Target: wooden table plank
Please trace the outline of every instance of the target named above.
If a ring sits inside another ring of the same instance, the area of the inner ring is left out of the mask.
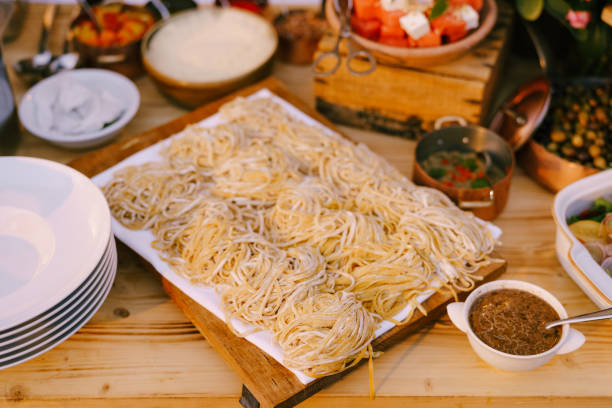
[[[163,291],[160,281],[143,267],[130,252],[120,248],[120,267],[109,297],[92,321],[62,345],[29,362],[0,372],[0,407],[100,407],[104,406],[157,407],[237,407],[241,389],[240,380]],[[369,402],[367,367],[361,367],[301,405],[305,407],[347,408],[436,407],[507,407],[511,406],[544,407],[612,407],[612,322],[586,323],[576,327],[586,335],[587,341],[581,349],[569,355],[556,357],[548,364],[536,370],[519,374],[501,372],[486,365],[471,351],[466,338],[444,318],[396,345],[375,361],[374,374],[377,398]],[[567,276],[557,261],[554,249],[554,224],[550,215],[553,196],[528,179],[519,168],[513,181],[508,206],[496,222],[504,231],[500,253],[509,262],[504,278],[523,279],[542,286],[560,298],[570,315],[592,311],[595,306]],[[178,117],[187,112],[170,104],[160,95],[146,76],[136,80],[143,101],[139,112],[120,137],[124,139]],[[414,142],[340,126],[353,140],[367,144],[407,175],[411,173]],[[21,37],[5,47],[5,59],[10,63],[35,52],[43,6],[33,5]],[[294,93],[313,107],[312,81],[308,67],[295,67],[277,63],[274,75],[282,79]],[[49,158],[65,163],[83,154],[59,149],[25,134],[17,154]],[[61,45],[57,39],[71,7],[61,6],[52,47],[58,52]],[[19,101],[27,87],[11,73],[13,87]]]

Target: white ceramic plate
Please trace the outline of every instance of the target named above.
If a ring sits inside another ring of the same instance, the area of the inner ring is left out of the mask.
[[[557,257],[568,274],[585,293],[601,308],[612,308],[612,278],[594,260],[586,248],[576,238],[570,231],[566,221],[568,217],[579,213],[590,206],[595,199],[602,196],[608,200],[612,200],[612,168],[575,182],[567,186],[556,195],[553,207],[553,214],[556,225],[556,245]]]
[[[116,254],[112,254],[107,276],[103,286],[97,296],[91,299],[91,302],[79,313],[74,314],[71,319],[64,322],[51,332],[41,338],[39,342],[32,344],[25,348],[16,350],[8,356],[0,357],[0,369],[7,368],[24,362],[33,358],[58,345],[67,339],[89,321],[103,303],[111,289],[116,274],[117,262]]]
[[[66,311],[77,302],[79,298],[87,292],[91,291],[92,287],[101,279],[101,275],[105,272],[109,259],[111,251],[111,241],[110,239],[103,256],[98,264],[87,279],[81,283],[77,289],[50,309],[24,322],[10,328],[0,331],[0,346],[5,342],[24,332],[31,331],[39,328],[45,322],[53,319]]]
[[[77,289],[82,282],[88,277],[102,258],[111,234],[109,209],[102,192],[84,175],[66,166],[46,160],[20,157],[0,157],[0,330],[8,329],[28,320],[50,309]]]
[[[71,318],[73,314],[78,314],[81,306],[90,302],[92,298],[95,298],[103,282],[106,280],[115,251],[113,240],[113,244],[109,243],[109,249],[103,258],[103,262],[99,266],[88,281],[88,285],[84,288],[78,296],[73,297],[70,301],[63,304],[62,307],[54,307],[49,312],[45,313],[39,318],[34,320],[29,324],[19,329],[8,333],[0,337],[0,356],[16,345],[25,345],[35,341],[42,335],[46,333],[54,327]]]
[[[140,98],[138,90],[132,81],[122,75],[109,70],[97,69],[77,69],[56,74],[38,83],[25,94],[20,103],[18,113],[21,123],[32,134],[47,141],[62,147],[71,148],[87,148],[101,145],[111,140],[134,116],[139,108]],[[107,91],[124,104],[121,116],[113,123],[99,130],[76,135],[67,135],[57,131],[47,130],[40,127],[36,118],[36,100],[40,98],[47,98],[56,93],[59,81],[67,75],[76,81],[98,89],[103,89]]]
[[[3,360],[13,358],[37,346],[50,338],[56,338],[62,331],[62,329],[68,326],[73,322],[79,320],[90,308],[92,304],[96,303],[103,294],[111,274],[113,264],[116,263],[116,254],[113,247],[113,252],[111,252],[100,279],[92,288],[92,292],[85,297],[81,298],[67,314],[55,322],[43,325],[45,326],[26,334],[26,336],[7,343],[0,346],[0,365]]]

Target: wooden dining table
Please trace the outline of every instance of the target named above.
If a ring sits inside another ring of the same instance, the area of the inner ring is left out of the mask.
[[[159,277],[145,267],[131,250],[120,244],[118,248],[118,273],[110,294],[98,312],[84,327],[59,346],[25,363],[0,371],[0,406],[81,408],[114,406],[145,407],[238,407],[242,388],[240,379],[164,292]],[[548,364],[529,372],[506,372],[490,367],[473,352],[465,335],[445,316],[398,343],[374,361],[375,399],[369,399],[367,364],[362,366],[299,405],[303,407],[385,407],[587,407],[612,407],[612,321],[602,321],[575,325],[587,337],[584,346],[571,354],[556,356]],[[550,212],[554,195],[530,180],[519,167],[513,177],[508,205],[495,222],[504,232],[497,251],[508,261],[507,269],[501,278],[525,280],[541,286],[554,294],[572,315],[593,311],[597,308],[569,277],[559,263],[555,250],[555,225]],[[184,115],[187,111],[164,98],[146,75],[134,80],[141,94],[140,110],[118,138],[124,139]],[[415,142],[359,129],[340,126],[341,130],[357,142],[363,142],[410,177],[412,171]],[[44,5],[32,4],[19,38],[3,47],[7,65],[35,53]],[[313,82],[309,66],[294,66],[276,62],[273,74],[308,105],[314,107]],[[66,163],[87,153],[55,147],[23,131],[16,155],[38,157]],[[59,52],[74,5],[61,5],[50,44],[52,50]],[[20,100],[29,86],[8,69],[16,100]]]

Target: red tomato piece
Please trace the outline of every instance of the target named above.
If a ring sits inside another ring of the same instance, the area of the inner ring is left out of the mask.
[[[391,37],[403,38],[407,35],[406,34],[403,29],[399,26],[393,26],[381,25],[380,30],[380,36]]]
[[[453,183],[450,181],[444,181],[443,184],[444,185],[448,187],[453,187]]]
[[[370,39],[374,39],[378,38],[380,31],[381,26],[379,20],[363,20],[352,14],[351,19],[351,25],[355,32],[361,36]]]
[[[116,36],[115,32],[112,31],[104,28],[100,34],[98,41],[99,41],[99,45],[105,47],[111,46],[115,42]]]
[[[118,13],[107,12],[102,15],[103,16],[102,21],[103,19],[103,27],[109,29],[113,31],[118,31],[120,28],[120,22],[118,18]]]
[[[418,47],[432,47],[441,45],[442,39],[441,33],[437,30],[431,30],[430,33],[423,36],[416,41]]]
[[[449,42],[453,42],[458,40],[464,37],[467,33],[466,25],[464,21],[456,16],[452,12],[448,12],[433,20],[431,24],[433,29],[441,33],[442,36],[447,38]]]
[[[483,0],[470,0],[469,2],[472,7],[477,11],[478,11],[479,13],[483,6]]]
[[[382,24],[382,25],[390,27],[401,27],[399,19],[406,14],[403,10],[391,10],[389,11],[385,10],[381,7],[379,7],[378,17]]]
[[[246,10],[253,12],[258,14],[262,12],[259,6],[253,2],[244,0],[234,0],[230,2],[230,3],[232,7],[240,8]]]
[[[381,36],[379,40],[380,43],[392,46],[401,47],[409,47],[409,40],[406,36],[406,38],[391,37],[385,36]]]
[[[376,0],[354,0],[354,8],[355,14],[359,19],[366,20],[373,20],[378,18],[379,8],[379,2]]]
[[[481,11],[483,4],[483,0],[450,0],[449,3],[451,7],[452,8],[461,6],[465,5],[469,5],[477,11]]]

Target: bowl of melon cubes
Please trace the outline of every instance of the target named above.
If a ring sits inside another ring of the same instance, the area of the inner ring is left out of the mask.
[[[145,34],[155,22],[153,15],[145,8],[121,3],[110,3],[91,7],[100,28],[99,33],[93,23],[85,13],[79,14],[72,22],[69,34],[74,50],[79,53],[82,64],[86,66],[108,69],[118,72],[131,78],[138,76],[144,72],[142,67],[140,45],[141,41]]]
[[[498,9],[494,0],[353,0],[350,21],[353,41],[374,55],[379,62],[412,67],[420,67],[445,63],[458,58],[474,47],[490,33],[496,22]],[[326,17],[334,31],[338,32],[340,28],[340,21],[333,1],[326,1]]]

